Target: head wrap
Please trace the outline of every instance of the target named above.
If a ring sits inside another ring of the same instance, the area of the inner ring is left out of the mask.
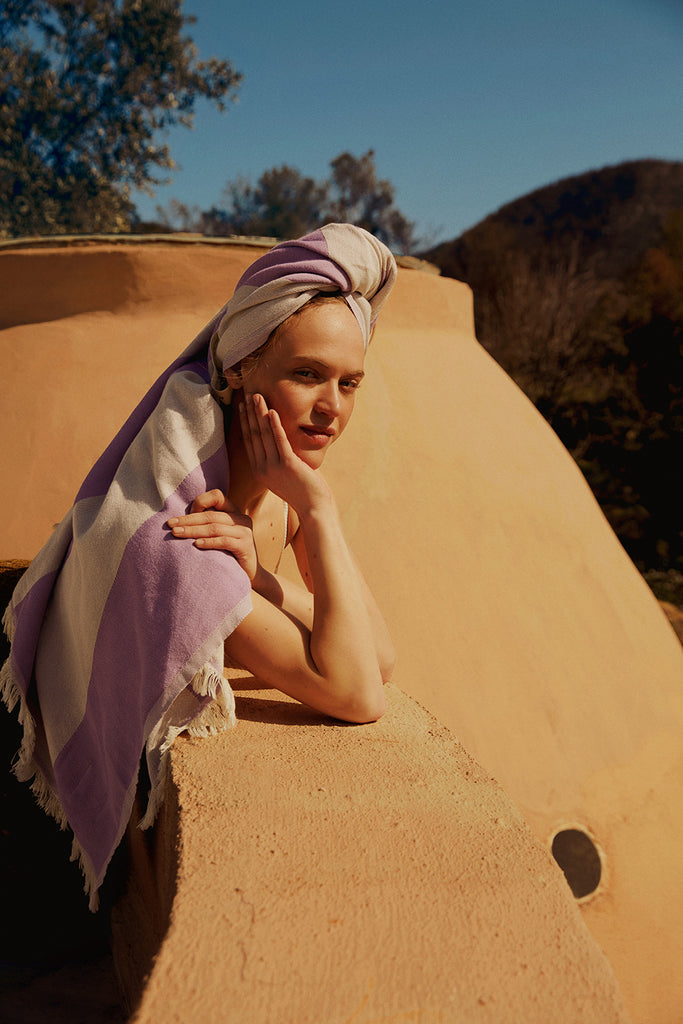
[[[350,224],[329,224],[297,240],[282,242],[254,262],[239,280],[233,296],[221,313],[210,343],[210,365],[213,391],[223,403],[229,403],[232,390],[225,379],[224,372],[265,343],[276,328],[317,294],[340,292],[357,319],[367,348],[373,324],[396,279],[396,263],[389,249],[366,230]]]

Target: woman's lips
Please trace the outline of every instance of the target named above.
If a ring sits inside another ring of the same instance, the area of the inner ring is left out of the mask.
[[[334,432],[331,428],[301,426],[299,429],[305,434],[309,441],[316,446],[323,447],[332,439]]]

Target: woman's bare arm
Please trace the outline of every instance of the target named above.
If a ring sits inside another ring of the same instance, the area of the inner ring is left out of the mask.
[[[253,593],[253,609],[226,641],[226,650],[230,657],[272,686],[325,713],[352,722],[375,721],[384,711],[383,682],[374,647],[374,640],[357,575],[333,510],[319,508],[312,511],[300,524],[314,553],[312,571],[314,589],[313,620],[310,629],[290,612],[285,612],[258,593]]]
[[[225,550],[234,555],[250,577],[253,590],[310,631],[314,620],[314,586],[308,562],[303,533],[298,526],[291,543],[304,586],[267,570],[258,562],[249,518],[241,514],[220,491],[212,491],[197,497],[190,515],[170,520],[175,536],[191,538],[200,547]],[[368,586],[350,552],[354,564],[364,605],[369,616],[374,640],[375,652],[381,676],[384,682],[390,681],[395,661],[394,649],[387,627]]]
[[[242,434],[255,478],[290,504],[296,512],[307,553],[313,593],[313,621],[310,629],[289,615],[280,614],[284,622],[277,631],[284,650],[278,651],[272,640],[274,606],[270,601],[256,602],[254,610],[226,641],[226,649],[231,657],[278,688],[326,712],[351,721],[373,721],[384,711],[383,682],[375,651],[373,634],[356,569],[343,537],[333,496],[323,477],[294,454],[276,412],[268,409],[261,395],[253,395],[240,408]],[[302,659],[292,629],[305,638],[305,655]]]
[[[364,605],[368,614],[373,635],[376,655],[382,678],[385,683],[390,681],[395,665],[395,650],[388,628],[371,591],[362,574],[354,558],[353,553],[349,551],[356,571]],[[313,593],[313,586],[303,533],[298,529],[291,542],[301,576],[309,591]]]
[[[273,492],[280,495],[296,511],[299,522],[299,553],[312,593],[267,573],[258,565],[248,518],[226,508],[230,526],[209,524],[209,533],[194,525],[196,516],[168,522],[176,536],[194,537],[198,546],[221,546],[235,554],[252,579],[253,610],[226,641],[227,654],[265,682],[326,713],[353,722],[374,721],[384,710],[383,680],[393,659],[393,649],[385,644],[381,656],[376,649],[375,632],[380,617],[345,542],[332,495],[321,474],[307,466],[293,453],[276,413],[268,410],[261,396],[255,396],[243,414],[243,432],[255,475]],[[208,511],[209,520],[222,514]],[[215,527],[222,537],[211,536]]]

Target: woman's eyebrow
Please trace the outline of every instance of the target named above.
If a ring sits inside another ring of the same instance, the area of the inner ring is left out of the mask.
[[[332,365],[319,358],[303,354],[290,357],[290,361],[292,365],[305,364],[327,370],[335,369]],[[353,371],[347,371],[340,374],[341,377],[353,377],[361,379],[365,376],[365,371],[361,369]]]

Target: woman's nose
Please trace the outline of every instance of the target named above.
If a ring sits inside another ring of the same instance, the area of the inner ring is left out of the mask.
[[[329,381],[324,384],[319,391],[315,401],[316,409],[329,415],[334,415],[338,413],[340,406],[340,398],[337,384],[333,381]]]

